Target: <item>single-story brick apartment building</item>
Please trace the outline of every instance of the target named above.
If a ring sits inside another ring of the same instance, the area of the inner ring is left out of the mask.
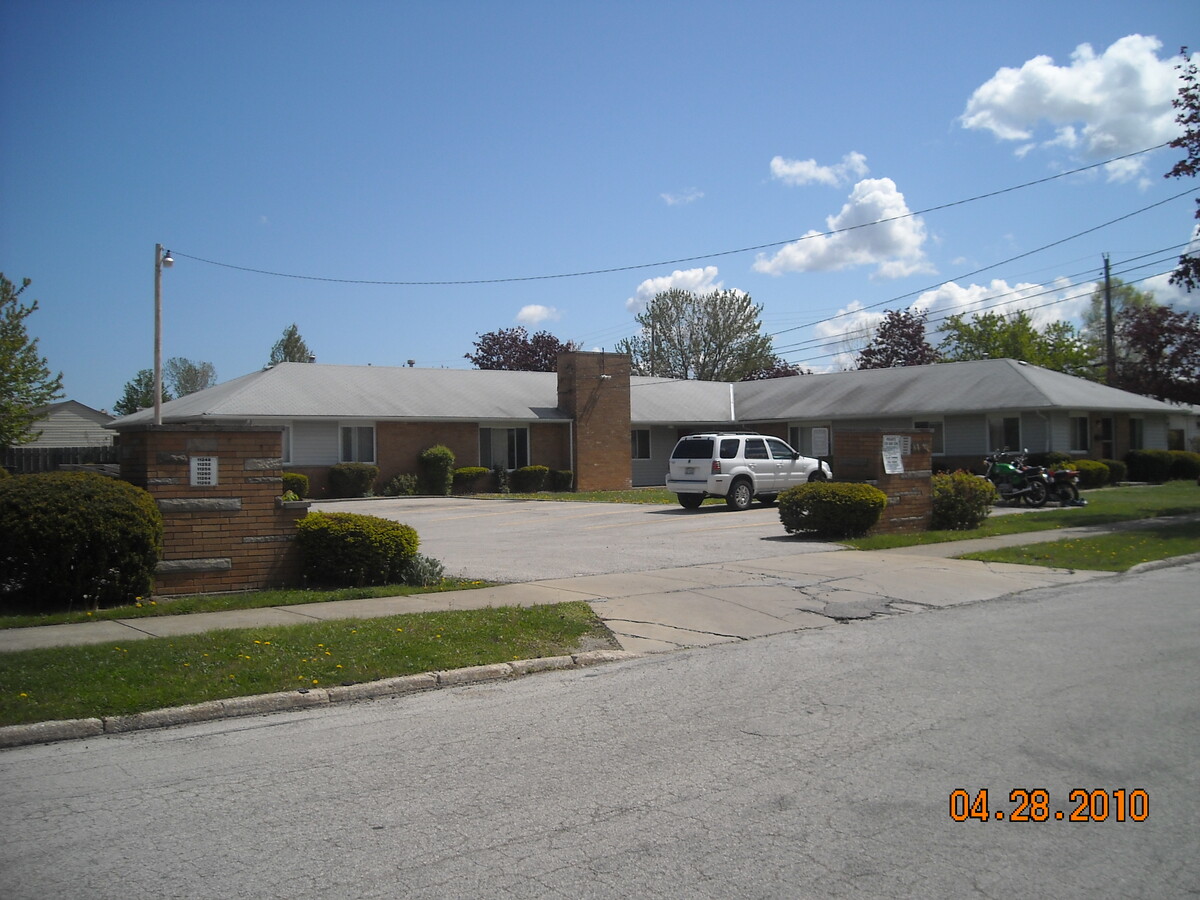
[[[930,428],[936,469],[976,468],[988,450],[1006,446],[1038,452],[1064,451],[1080,457],[1121,458],[1131,449],[1185,449],[1197,433],[1197,412],[1014,360],[1002,359],[800,376],[751,382],[725,383],[632,376],[627,355],[576,351],[560,355],[557,373],[283,363],[163,404],[163,424],[279,426],[284,468],[309,475],[314,496],[323,496],[330,465],[356,460],[380,466],[380,486],[397,474],[417,471],[420,451],[439,443],[454,451],[457,465],[515,468],[533,464],[574,471],[579,490],[661,485],[672,447],[679,436],[702,430],[752,430],[779,436],[807,455],[813,452],[813,429],[829,429],[831,466],[837,477],[838,431]],[[152,410],[143,410],[108,425],[117,431],[152,422]]]

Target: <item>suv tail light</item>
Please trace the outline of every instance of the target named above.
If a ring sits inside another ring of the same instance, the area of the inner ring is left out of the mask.
[[[711,466],[711,474],[717,475],[721,474],[721,463],[718,459],[713,459]]]

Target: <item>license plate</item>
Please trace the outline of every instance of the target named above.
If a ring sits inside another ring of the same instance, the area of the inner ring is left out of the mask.
[[[695,475],[695,467],[685,467],[685,475]]]

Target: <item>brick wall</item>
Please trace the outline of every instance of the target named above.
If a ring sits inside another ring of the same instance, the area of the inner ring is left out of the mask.
[[[256,589],[300,584],[300,562],[295,540],[295,523],[307,513],[308,503],[276,504],[282,490],[281,429],[268,427],[192,426],[165,425],[123,430],[118,437],[118,452],[122,478],[152,493],[164,521],[163,555],[156,572],[155,593],[162,595]],[[198,457],[216,458],[216,485],[202,486],[191,484],[191,459]]]
[[[558,380],[558,406],[572,416],[575,422],[573,471],[577,490],[621,490],[631,488],[632,464],[630,452],[630,357],[624,354],[569,352],[559,355],[557,364]]]
[[[932,431],[927,429],[839,430],[834,428],[831,464],[835,480],[872,483],[888,496],[888,503],[878,523],[871,529],[870,534],[914,532],[928,530],[931,519],[932,502],[931,489]],[[910,438],[910,453],[901,457],[904,473],[889,474],[884,471],[882,455],[884,434]]]

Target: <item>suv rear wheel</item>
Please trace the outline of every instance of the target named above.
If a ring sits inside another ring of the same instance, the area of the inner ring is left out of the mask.
[[[681,506],[686,509],[696,509],[700,507],[705,497],[701,494],[678,494],[678,500]]]
[[[727,505],[732,509],[741,511],[749,508],[753,498],[753,489],[751,483],[743,478],[738,478],[730,486],[726,498]]]

